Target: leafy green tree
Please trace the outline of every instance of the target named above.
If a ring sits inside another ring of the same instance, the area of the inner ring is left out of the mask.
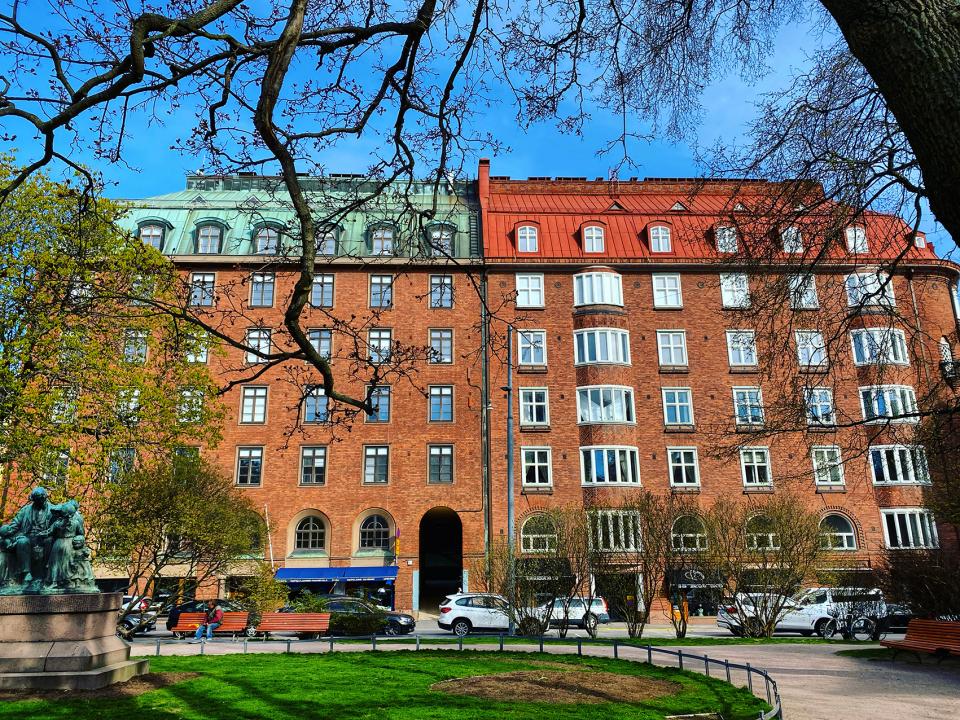
[[[0,465],[5,466],[0,493],[0,518],[12,512],[21,497],[10,492],[31,484],[47,485],[55,499],[106,491],[139,459],[168,457],[175,448],[216,442],[215,420],[220,410],[206,365],[188,361],[196,341],[189,322],[153,305],[182,302],[181,284],[170,261],[138,240],[118,230],[115,222],[125,209],[119,204],[85,197],[74,182],[57,182],[37,173],[8,196],[0,225],[0,418]],[[0,158],[0,183],[7,182],[18,172],[9,158]],[[97,513],[87,507],[86,517],[96,524]]]

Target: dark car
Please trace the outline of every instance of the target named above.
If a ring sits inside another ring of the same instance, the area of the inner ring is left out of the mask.
[[[914,616],[908,607],[901,605],[891,603],[886,605],[886,615],[878,620],[873,637],[874,640],[878,640],[889,633],[896,633],[901,634],[906,632],[907,626],[910,621]]]
[[[171,630],[175,627],[181,613],[202,612],[206,612],[208,600],[191,600],[178,605],[171,609],[166,621],[166,629]],[[223,599],[217,599],[216,602],[224,612],[231,612],[244,611],[246,608],[234,601]]]
[[[415,626],[415,620],[411,615],[389,611],[384,611],[370,603],[351,596],[324,595],[321,599],[325,610],[333,615],[340,613],[353,616],[373,615],[379,613],[385,617],[379,632],[388,635],[397,635],[413,633]],[[331,619],[331,624],[335,626],[335,617]]]

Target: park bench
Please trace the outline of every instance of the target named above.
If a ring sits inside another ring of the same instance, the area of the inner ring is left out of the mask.
[[[286,613],[274,612],[272,613],[264,613],[257,627],[257,632],[262,634],[266,637],[272,633],[287,632],[302,635],[311,635],[318,637],[329,630],[330,620],[330,613]]]
[[[214,630],[214,634],[228,634],[236,636],[245,632],[248,624],[249,612],[224,612],[222,624]],[[198,627],[205,622],[205,612],[187,612],[180,615],[175,626],[171,630],[175,637],[180,637],[186,635],[193,635]]]
[[[881,645],[894,649],[894,658],[898,652],[905,651],[913,652],[919,659],[922,653],[935,655],[941,660],[951,655],[960,657],[960,622],[914,619],[909,622],[905,638],[899,641],[881,641]]]

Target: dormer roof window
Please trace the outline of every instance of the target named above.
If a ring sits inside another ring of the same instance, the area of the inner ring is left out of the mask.
[[[525,253],[535,253],[539,251],[538,236],[538,229],[534,226],[527,225],[517,228],[516,235],[518,252]]]
[[[219,225],[211,224],[205,224],[198,227],[197,232],[197,254],[219,254],[221,251],[221,247],[223,236],[223,230]]]
[[[605,250],[605,234],[603,226],[589,225],[584,227],[582,231],[583,245],[584,252],[589,253],[603,253]]]

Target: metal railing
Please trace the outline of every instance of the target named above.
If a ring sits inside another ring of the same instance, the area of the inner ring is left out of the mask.
[[[759,713],[758,720],[783,720],[782,704],[777,684],[767,671],[754,667],[749,663],[742,664],[694,653],[615,639],[609,641],[579,638],[571,639],[555,639],[542,636],[510,636],[511,645],[505,645],[505,634],[498,634],[497,652],[507,649],[521,652],[524,644],[535,645],[542,654],[545,647],[573,650],[574,639],[578,656],[584,656],[584,647],[611,648],[613,659],[635,660],[630,657],[621,658],[621,649],[635,650],[646,654],[645,663],[652,665],[659,665],[654,661],[666,657],[675,659],[675,663],[658,663],[663,667],[671,667],[703,674],[708,677],[720,679],[732,684],[736,673],[744,673],[747,688],[754,696],[766,701],[772,710]],[[435,649],[445,649],[454,644],[445,638],[414,636],[376,636],[326,637],[313,640],[304,640],[292,638],[233,638],[242,644],[242,653],[247,654],[250,644],[264,648],[269,644],[285,645],[285,652],[292,653],[295,647],[326,645],[326,652],[333,652],[337,643],[356,649],[359,644],[369,643],[372,651],[377,651],[378,643],[392,646],[413,645],[418,652],[425,645]],[[161,656],[161,646],[183,646],[181,641],[163,642],[157,637],[155,644],[155,656]],[[492,645],[485,643],[469,643],[468,649],[483,649]],[[205,655],[206,638],[202,638],[199,647],[199,655]],[[458,637],[455,644],[459,651],[464,650],[464,638]],[[516,643],[521,647],[512,647]]]

